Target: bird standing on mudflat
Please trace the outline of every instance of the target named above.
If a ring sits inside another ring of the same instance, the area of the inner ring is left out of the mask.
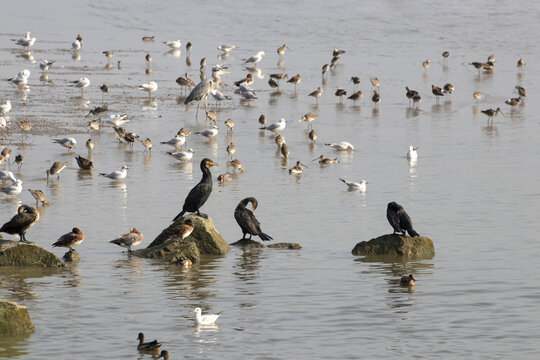
[[[387,218],[390,224],[394,230],[393,234],[396,234],[396,232],[401,233],[405,236],[407,231],[411,237],[415,237],[416,236],[420,236],[414,229],[410,218],[401,205],[400,205],[395,202],[390,202],[387,207]]]
[[[197,212],[198,215],[201,216],[199,209],[208,199],[212,191],[212,180],[211,173],[209,169],[210,167],[218,165],[218,164],[207,158],[203,158],[205,159],[201,160],[200,167],[203,175],[200,181],[188,194],[184,202],[183,208],[181,212],[172,220],[175,221],[181,217],[187,212]]]
[[[262,240],[266,241],[273,240],[272,237],[262,232],[260,228],[260,224],[254,215],[252,211],[246,208],[247,204],[251,202],[253,211],[257,208],[258,204],[257,200],[253,197],[249,197],[242,200],[237,206],[234,212],[234,216],[239,226],[241,227],[243,234],[242,240],[246,239],[246,234],[250,235],[249,240],[254,235],[259,236]]]
[[[18,209],[16,215],[12,217],[10,221],[7,222],[0,228],[0,232],[4,232],[10,234],[18,234],[21,242],[30,243],[26,239],[25,234],[31,226],[38,222],[40,217],[38,212],[36,208],[31,206],[25,205],[21,205]]]

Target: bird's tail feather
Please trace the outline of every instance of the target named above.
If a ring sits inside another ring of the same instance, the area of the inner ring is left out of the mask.
[[[259,235],[260,238],[264,241],[269,241],[274,239],[270,236],[266,234],[261,232]]]
[[[409,235],[413,237],[420,236],[414,229],[409,229],[408,231]]]
[[[185,211],[183,210],[172,220],[174,221],[178,220],[180,218],[184,215]]]

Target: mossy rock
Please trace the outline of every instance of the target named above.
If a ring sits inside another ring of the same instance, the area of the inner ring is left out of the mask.
[[[432,240],[424,236],[413,237],[394,234],[386,234],[367,241],[363,241],[357,244],[352,251],[352,255],[390,255],[397,256],[430,258],[435,256],[435,249]]]
[[[34,325],[31,320],[26,307],[10,301],[0,299],[0,335],[9,336],[27,334],[34,332]]]
[[[48,267],[61,267],[65,265],[59,257],[35,244],[26,244],[18,241],[0,240],[0,266],[25,266]]]
[[[170,263],[176,263],[181,258],[188,258],[194,263],[200,262],[200,255],[224,255],[230,250],[230,246],[224,240],[215,227],[211,218],[205,218],[191,214],[183,217],[179,219],[164,230],[156,238],[147,248],[133,251],[131,255],[147,258],[161,259]],[[192,220],[194,227],[194,231],[186,238],[183,241],[178,234],[178,230],[188,218]]]
[[[63,255],[63,259],[67,262],[76,262],[80,261],[80,256],[77,251],[73,250],[67,252]]]
[[[164,243],[143,249],[136,250],[131,253],[134,256],[152,259],[159,259],[171,264],[176,263],[183,258],[184,259],[189,259],[194,263],[200,262],[200,253],[198,248],[193,241],[179,241],[179,239],[172,238]]]

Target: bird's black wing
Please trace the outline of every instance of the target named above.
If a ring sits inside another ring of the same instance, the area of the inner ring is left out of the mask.
[[[397,215],[399,218],[399,222],[400,226],[403,230],[404,231],[406,230],[409,234],[411,236],[419,236],[419,235],[413,228],[412,222],[410,218],[404,209],[400,209],[397,211]]]
[[[391,226],[393,227],[395,233],[396,232],[402,232],[401,225],[400,227],[400,222],[398,214],[394,209],[387,209],[387,218]]]
[[[235,209],[235,218],[239,225],[245,233],[248,233],[252,235],[259,235],[261,231],[259,221],[255,217],[252,211],[245,208]]]
[[[204,182],[200,182],[194,187],[192,189],[188,194],[186,198],[184,203],[183,210],[190,212],[194,212],[198,210],[206,202],[209,197],[212,190],[212,186]]]

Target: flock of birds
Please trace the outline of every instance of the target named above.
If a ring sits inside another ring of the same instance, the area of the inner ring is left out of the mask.
[[[196,118],[204,100],[206,121],[210,120],[213,124],[206,129],[195,133],[212,141],[219,133],[216,111],[208,108],[208,97],[213,98],[217,104],[233,98],[220,92],[224,84],[220,77],[229,73],[227,65],[217,64],[211,68],[211,75],[208,79],[205,74],[206,58],[200,60],[200,82],[196,83],[186,73],[175,80],[183,91],[189,91],[183,103],[188,106],[197,103]],[[172,221],[178,220],[188,212],[203,216],[199,210],[211,195],[213,183],[210,168],[217,164],[207,157],[200,162],[202,178],[191,190],[186,197],[181,211]],[[241,200],[234,212],[234,216],[243,234],[242,240],[256,236],[265,241],[274,240],[271,236],[264,233],[258,220],[253,213],[259,204],[253,196]],[[19,235],[20,241],[27,242],[26,232],[39,221],[40,216],[36,206],[21,205],[14,216],[0,228],[0,232]],[[265,51],[260,51],[242,61],[249,74],[233,83],[243,102],[257,101],[257,93],[252,87],[255,81],[253,74],[257,74],[257,64],[265,58]],[[130,120],[126,114],[112,114],[107,121],[112,127],[118,141],[128,143],[131,147],[138,141],[143,145],[145,153],[152,151],[152,141],[148,138],[140,139],[139,135],[128,131],[122,126]],[[394,231],[403,235],[420,236],[413,228],[411,220],[401,205],[391,201],[387,207],[387,218]],[[267,123],[266,115],[261,115],[258,120],[261,130],[273,133],[278,152],[285,160],[289,158],[290,150],[281,132],[286,128],[288,120],[283,118],[273,123]],[[159,143],[175,148],[167,154],[180,161],[186,162],[192,159],[194,152],[192,148],[184,149],[190,131],[182,128],[170,139]],[[0,189],[5,195],[14,197],[21,194],[23,182],[11,170],[0,170],[0,181],[13,183]],[[53,247],[66,247],[71,251],[83,242],[85,233],[75,226],[72,231],[63,235],[54,243]],[[132,227],[129,232],[109,242],[129,249],[141,243],[144,234]],[[294,86],[294,90],[302,80],[300,73],[291,77],[284,73],[270,74],[268,84],[271,89],[278,89],[282,80]],[[363,92],[356,89],[361,79],[353,75],[350,80],[354,85],[354,92],[350,94],[343,88],[338,88],[335,93],[341,103],[345,97],[354,102],[363,98]],[[21,91],[29,88],[28,81],[31,74],[27,68],[7,80]],[[239,159],[233,159],[237,146],[231,141],[226,148],[230,160],[226,164],[234,172],[243,172],[244,168]],[[8,113],[12,110],[12,101],[6,100],[0,106],[0,129],[5,130],[10,122]],[[345,51],[334,48],[330,62],[321,67],[323,81],[329,70],[336,67]],[[298,120],[307,124],[309,141],[315,142],[318,136],[311,124],[319,115],[308,112]],[[405,95],[411,108],[418,108],[423,96],[417,91],[406,86]],[[121,181],[127,177],[129,167],[124,165],[118,170],[98,174],[114,181]],[[376,108],[382,101],[379,78],[374,77],[369,80],[373,87],[371,100]],[[494,72],[495,58],[492,54],[485,62],[469,62],[480,72]],[[15,44],[20,46],[29,54],[37,39],[28,32],[23,38],[14,40]],[[448,83],[440,87],[432,84],[432,94],[438,99],[453,93],[454,86]],[[348,140],[324,144],[339,152],[355,151],[354,147]],[[55,175],[60,179],[60,174],[67,166],[67,162],[55,162],[45,171],[48,178]],[[340,179],[352,191],[366,192],[368,181],[363,179],[358,182]],[[201,315],[201,309],[196,308],[196,324],[205,325],[214,323],[219,315]],[[526,90],[517,84],[518,97],[508,99],[505,103],[514,108],[523,102],[526,96]],[[145,344],[144,335],[140,333],[138,350],[159,351],[161,345],[156,341]],[[67,137],[54,139],[54,143],[66,148],[69,153],[77,144],[76,138]],[[148,94],[149,101],[158,89],[158,84],[152,80],[137,87]],[[91,82],[88,76],[73,81],[68,85],[81,90],[81,97]],[[193,222],[188,218],[179,229],[181,239],[188,237],[194,230]],[[91,170],[94,166],[91,156],[87,159],[81,156],[76,156],[77,165],[83,170]],[[28,189],[38,204],[49,205],[44,192],[38,189]],[[321,155],[315,159],[322,167],[340,162],[337,158],[329,158]],[[10,164],[12,151],[7,146],[0,153],[0,163]],[[103,127],[101,121],[92,120],[87,123],[91,133],[99,133]],[[75,57],[83,46],[83,39],[79,34],[71,45]],[[45,60],[39,63],[40,70],[45,74],[54,67],[55,61]],[[290,174],[301,175],[305,166],[301,161],[296,161],[296,165],[287,170]],[[490,122],[501,112],[500,108],[482,110]],[[163,43],[174,51],[179,51],[183,45],[179,39]],[[307,94],[318,103],[324,91],[322,86]],[[415,286],[415,277],[411,274],[401,278],[400,283],[406,286]],[[236,46],[223,44],[216,48],[226,56],[235,50]],[[410,162],[418,159],[417,147],[410,146],[406,156]],[[91,109],[88,115],[99,115],[108,111],[107,104]],[[222,184],[232,179],[231,171],[218,175],[217,180]],[[32,128],[27,121],[19,121],[15,124],[25,132]],[[235,124],[231,118],[224,122],[228,134],[233,132]],[[285,43],[276,50],[280,60],[285,54],[288,47]],[[152,55],[148,53],[145,57],[147,64],[147,74],[151,74]],[[95,146],[91,137],[85,144],[90,156]],[[25,159],[19,153],[14,160],[20,170]],[[108,66],[115,51],[105,50]],[[103,95],[109,92],[109,87],[105,83],[99,87]],[[516,65],[522,72],[526,63],[520,58]],[[479,101],[483,95],[478,91],[473,94],[474,101]],[[148,42],[156,40],[153,36],[144,36],[142,40]],[[442,55],[446,63],[450,57],[450,53],[445,51]],[[426,70],[431,65],[430,59],[421,64]],[[191,266],[190,259],[183,259],[182,265]],[[168,359],[168,351],[162,351],[159,356]],[[187,42],[186,49],[189,55],[193,45]],[[246,208],[251,202],[252,210]],[[117,66],[121,68],[122,64],[119,60]]]

